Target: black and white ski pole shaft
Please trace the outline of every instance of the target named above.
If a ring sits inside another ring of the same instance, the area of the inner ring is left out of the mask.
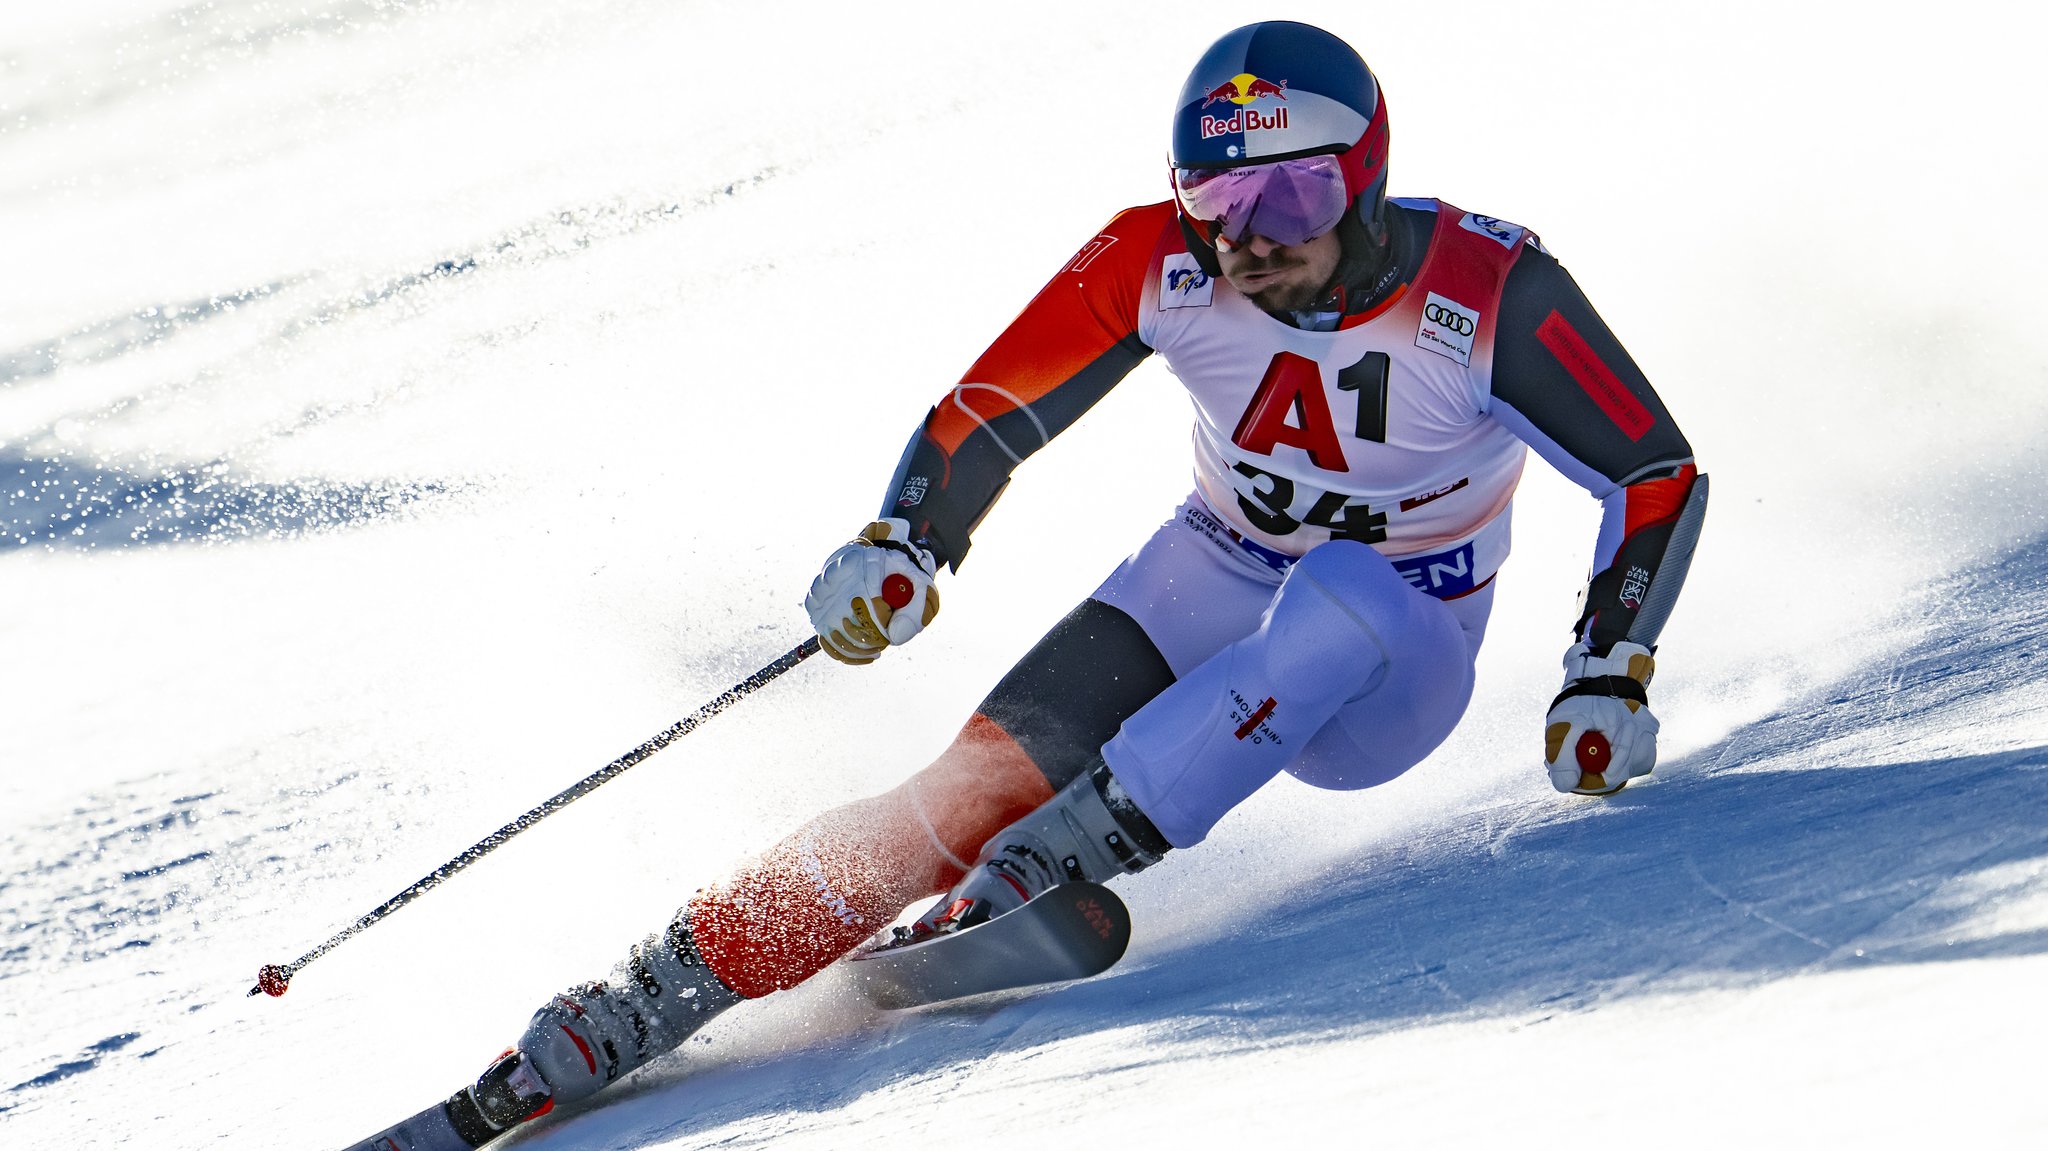
[[[644,760],[819,651],[819,639],[813,636],[730,688],[681,721],[509,823],[423,877],[292,962],[285,965],[264,965],[248,995],[280,996],[287,990],[290,979],[308,964],[463,869],[523,831]]]

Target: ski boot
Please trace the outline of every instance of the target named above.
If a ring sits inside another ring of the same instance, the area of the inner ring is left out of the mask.
[[[535,1013],[518,1045],[504,1053],[470,1086],[393,1127],[351,1147],[348,1151],[470,1151],[562,1104],[578,1102],[680,1044],[706,1022],[741,999],[706,968],[691,939],[687,919],[679,914],[664,935],[652,936],[635,946],[607,980],[587,984],[560,995]]]
[[[1103,882],[1115,876],[1139,871],[1159,861],[1171,846],[1127,794],[1104,763],[1099,760],[1043,805],[986,841],[974,865],[957,885],[907,928],[897,928],[897,940],[906,942],[970,927],[1017,908],[1058,884],[1077,881]]]

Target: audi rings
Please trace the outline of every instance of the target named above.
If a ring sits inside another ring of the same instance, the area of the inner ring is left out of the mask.
[[[1424,315],[1427,321],[1439,325],[1453,333],[1463,336],[1473,335],[1476,329],[1475,320],[1471,317],[1452,310],[1432,301],[1425,306]]]

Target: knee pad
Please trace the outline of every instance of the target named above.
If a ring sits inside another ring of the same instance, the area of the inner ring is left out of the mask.
[[[1448,609],[1407,585],[1386,558],[1362,544],[1335,540],[1310,551],[1291,568],[1255,630],[1194,669],[1132,716],[1102,749],[1106,761],[1170,842],[1183,847],[1200,842],[1219,818],[1296,760],[1325,725],[1346,706],[1371,696],[1389,681],[1394,659],[1411,655],[1441,632],[1462,656],[1465,649]]]

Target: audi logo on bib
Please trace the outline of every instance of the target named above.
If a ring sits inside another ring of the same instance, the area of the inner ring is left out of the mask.
[[[1448,298],[1432,292],[1427,295],[1415,341],[1416,346],[1436,353],[1468,367],[1480,316],[1478,311],[1468,308]]]
[[[1467,315],[1452,311],[1433,301],[1426,305],[1424,314],[1428,321],[1442,326],[1459,335],[1470,336],[1476,332],[1476,325],[1474,319]]]

